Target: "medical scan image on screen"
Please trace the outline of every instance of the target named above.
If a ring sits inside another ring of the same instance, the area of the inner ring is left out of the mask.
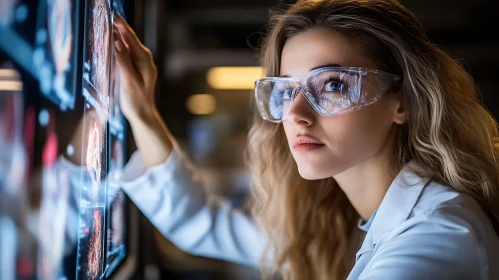
[[[71,0],[41,0],[39,4],[37,16],[37,25],[35,37],[35,44],[33,54],[33,65],[37,74],[39,75],[40,87],[41,92],[49,99],[53,102],[59,105],[62,110],[73,109],[75,104],[75,93],[74,86],[75,74],[73,70],[76,63],[76,25],[74,17],[76,10]]]
[[[78,239],[78,266],[77,279],[99,279],[105,270],[106,242],[106,208],[108,183],[106,179],[108,172],[108,152],[107,144],[108,139],[109,101],[111,61],[111,47],[110,43],[111,27],[111,8],[107,0],[89,0],[85,12],[85,41],[83,59],[82,93],[85,98],[85,119],[83,123],[83,165],[86,167],[82,169],[80,208],[80,219]]]
[[[85,99],[85,119],[83,123],[83,149],[84,167],[81,183],[80,215],[78,257],[78,279],[99,279],[99,277],[109,277],[126,258],[126,202],[124,193],[120,190],[125,151],[125,140],[124,119],[119,106],[119,72],[115,64],[111,42],[112,23],[114,7],[120,7],[119,3],[110,3],[104,0],[92,0],[87,3],[85,27],[86,42],[85,46],[83,66],[82,92]]]
[[[125,194],[121,189],[121,185],[125,160],[125,121],[120,108],[120,74],[114,58],[114,48],[112,48],[111,59],[109,119],[109,138],[110,143],[109,148],[109,179],[107,208],[108,206],[107,227],[106,262],[106,276],[111,275],[124,260],[127,252],[126,243],[126,232],[127,222],[125,218],[127,214]],[[113,7],[114,11],[118,12],[122,11],[121,1],[113,1]]]
[[[110,66],[112,48],[111,43],[111,4],[106,0],[89,0],[87,4],[85,26],[85,47],[83,75],[84,96],[95,106],[109,107]]]
[[[0,279],[109,279],[123,272],[129,254],[128,199],[121,189],[124,165],[126,161],[126,121],[120,109],[120,75],[114,59],[111,37],[115,10],[124,16],[122,1],[116,0],[0,0],[0,82],[12,86],[11,91],[0,90],[0,145],[6,150],[0,154]]]
[[[108,180],[107,205],[108,209],[107,224],[106,229],[107,233],[106,256],[106,275],[110,275],[124,260],[126,256],[126,233],[127,223],[126,219],[127,212],[125,195],[121,188],[125,155],[124,136],[123,126],[114,129],[110,122],[110,141],[109,152],[110,156]]]
[[[104,268],[105,246],[106,201],[107,175],[107,120],[95,109],[91,107],[90,103],[87,103],[85,111],[85,117],[83,121],[83,140],[82,145],[83,151],[82,155],[83,165],[81,179],[80,211],[78,241],[78,279],[98,279],[102,273]]]

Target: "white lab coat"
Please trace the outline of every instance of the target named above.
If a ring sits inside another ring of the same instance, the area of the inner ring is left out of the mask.
[[[347,280],[358,279],[380,280],[395,279],[499,279],[499,238],[494,231],[490,222],[475,200],[468,196],[456,192],[450,188],[433,182],[428,184],[426,180],[409,171],[410,167],[419,168],[411,161],[398,175],[391,185],[369,226],[363,226],[367,232],[365,239],[356,256],[356,262]],[[221,199],[206,196],[201,185],[193,179],[193,173],[184,163],[179,153],[173,152],[163,164],[146,170],[138,153],[134,154],[125,169],[125,183],[123,189],[142,212],[157,228],[166,237],[180,248],[192,254],[220,259],[257,267],[266,242],[266,237],[258,225],[249,215],[232,207]]]

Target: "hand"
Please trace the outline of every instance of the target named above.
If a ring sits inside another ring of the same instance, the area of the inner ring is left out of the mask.
[[[115,29],[113,36],[116,63],[120,70],[120,86],[121,90],[120,99],[120,103],[122,111],[125,117],[131,122],[138,119],[150,118],[155,114],[156,110],[154,98],[155,87],[157,76],[157,70],[153,60],[151,51],[142,44],[132,29],[118,13],[115,13],[114,22]]]
[[[162,164],[168,157],[173,148],[177,146],[175,139],[170,133],[164,122],[156,109],[154,99],[155,86],[157,77],[157,71],[150,50],[143,46],[132,29],[118,13],[115,13],[114,24],[117,30],[113,34],[117,65],[120,71],[120,104],[123,113],[128,120],[131,126],[136,144],[141,154],[145,167],[148,168]]]

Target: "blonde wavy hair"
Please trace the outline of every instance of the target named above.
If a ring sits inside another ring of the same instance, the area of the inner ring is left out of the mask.
[[[323,28],[337,32],[359,43],[365,55],[373,59],[382,71],[403,75],[403,82],[399,91],[408,114],[408,122],[398,127],[394,166],[402,166],[412,159],[427,170],[420,175],[474,197],[488,215],[497,230],[499,222],[499,148],[494,141],[499,137],[498,124],[491,115],[479,102],[477,89],[470,75],[446,53],[430,42],[415,16],[396,0],[332,0],[314,1],[310,0],[297,2],[284,12],[274,14],[270,21],[270,31],[263,43],[261,61],[267,76],[278,76],[282,49],[287,39],[311,28]],[[356,226],[359,216],[333,178],[311,181],[301,178],[289,149],[282,125],[266,122],[256,112],[250,132],[246,155],[254,180],[254,197],[253,212],[266,231],[269,242],[262,260],[266,273],[277,273],[286,279],[345,279],[352,267],[360,236]]]

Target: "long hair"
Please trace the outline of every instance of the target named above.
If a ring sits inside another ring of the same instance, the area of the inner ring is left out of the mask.
[[[402,75],[403,81],[399,92],[408,115],[407,122],[397,128],[394,166],[402,166],[412,159],[427,171],[420,175],[469,195],[478,201],[497,229],[499,218],[499,147],[494,147],[494,141],[499,135],[497,122],[480,103],[476,87],[472,79],[459,63],[429,41],[415,16],[396,0],[309,0],[296,3],[283,13],[274,14],[270,21],[270,30],[262,45],[261,62],[267,76],[279,76],[282,49],[287,39],[312,28],[321,28],[337,32],[359,44],[365,55],[373,59],[381,70]],[[246,156],[254,179],[254,197],[253,212],[264,228],[268,237],[268,245],[261,262],[267,271],[280,274],[286,279],[345,279],[354,264],[354,248],[359,244],[359,233],[356,227],[359,216],[333,178],[309,181],[300,177],[288,146],[282,125],[263,121],[256,113],[250,132]]]

